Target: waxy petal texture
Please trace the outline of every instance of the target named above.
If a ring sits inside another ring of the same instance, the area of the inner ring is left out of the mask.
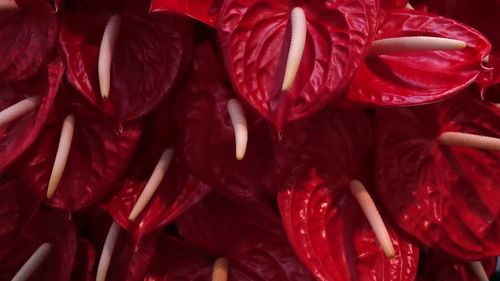
[[[46,122],[50,112],[64,72],[64,68],[60,60],[55,60],[33,77],[21,82],[4,85],[0,85],[0,93],[2,97],[0,100],[0,111],[11,106],[17,102],[31,96],[39,96],[40,104],[36,109],[28,113],[16,120],[0,128],[0,160],[0,171],[4,170],[28,148],[39,134]]]
[[[467,47],[461,50],[427,51],[414,51],[367,57],[356,73],[349,88],[347,99],[354,102],[374,106],[396,106],[425,104],[442,100],[457,93],[472,83],[483,70],[483,60],[490,52],[491,46],[487,39],[477,31],[466,25],[446,18],[420,12],[407,10],[403,10],[390,13],[380,27],[374,40],[405,36],[432,36],[460,40],[466,43]]]
[[[23,80],[37,72],[48,60],[53,48],[57,33],[58,27],[55,15],[53,13],[52,8],[47,1],[41,0],[35,0],[31,1],[19,1],[21,4],[19,9],[4,11],[0,11],[0,23],[2,27],[0,31],[0,56],[2,59],[0,62],[0,84]]]
[[[238,94],[263,116],[274,123],[280,129],[286,121],[306,117],[324,108],[329,101],[338,96],[366,55],[374,35],[377,20],[378,1],[345,0],[328,3],[321,1],[308,1],[300,6],[304,10],[307,23],[307,34],[304,52],[295,82],[287,93],[281,91],[286,60],[288,54],[290,33],[289,28],[290,12],[294,7],[292,1],[278,0],[269,1],[259,0],[228,0],[223,3],[219,16],[218,32],[225,61],[232,83]]]
[[[221,0],[155,0],[151,1],[151,5],[150,12],[171,12],[185,15],[191,17],[212,27],[215,27],[216,21],[219,11],[221,5],[223,1]]]
[[[213,258],[225,257],[229,262],[229,280],[313,280],[312,276],[300,263],[289,244],[278,216],[266,204],[250,205],[242,205],[237,202],[233,202],[214,194],[206,198],[191,209],[176,222],[182,237],[199,248],[205,251]],[[241,279],[235,274],[240,271],[249,277]]]
[[[369,172],[372,164],[372,125],[364,111],[334,109],[317,117],[316,128],[308,139],[308,143],[299,157],[288,183],[278,195],[279,208],[288,237],[294,249],[303,262],[318,280],[332,280],[336,281],[359,280],[413,280],[416,274],[419,250],[416,246],[400,235],[390,225],[389,221],[385,220],[395,251],[395,257],[391,259],[387,258],[377,242],[375,235],[358,203],[348,187],[350,181],[356,179],[369,186],[372,180]]]
[[[500,152],[463,147],[439,145],[438,138],[442,132],[462,132],[500,138],[500,109],[486,104],[468,91],[457,96],[437,104],[413,108],[386,110],[380,110],[377,115],[377,129],[378,137],[376,163],[377,191],[384,206],[395,222],[402,228],[428,247],[434,247],[460,258],[470,260],[500,255],[500,204],[498,200],[500,193],[498,186],[500,182]]]
[[[62,26],[59,38],[68,67],[67,72],[68,79],[71,83],[85,98],[119,122],[123,122],[141,117],[156,107],[168,96],[173,85],[182,69],[190,51],[190,42],[187,36],[190,29],[187,21],[177,17],[160,13],[148,14],[136,14],[124,13],[121,17],[121,26],[113,55],[111,70],[111,82],[109,97],[106,101],[102,101],[99,85],[97,64],[102,34],[110,14],[103,13],[96,17],[91,10],[86,13],[76,13],[67,15],[75,18],[68,21]],[[86,20],[87,24],[82,26],[81,22]]]
[[[87,110],[80,103],[74,103],[61,108],[57,117],[49,123],[36,142],[19,161],[15,171],[28,181],[31,187],[35,189],[42,199],[54,207],[72,210],[80,209],[94,203],[110,193],[114,189],[115,181],[120,177],[133,153],[141,131],[137,124],[132,124],[119,128],[99,114]],[[75,130],[73,140],[64,172],[52,200],[46,200],[47,188],[55,157],[63,119],[65,115],[64,111],[73,113],[75,117]]]
[[[235,159],[235,138],[234,131],[227,108],[228,101],[235,96],[225,83],[222,70],[208,44],[204,44],[198,49],[193,65],[193,69],[175,102],[174,110],[181,132],[181,144],[179,152],[188,168],[200,179],[215,189],[237,199],[247,201],[264,200],[275,194],[286,178],[309,128],[301,124],[287,127],[282,140],[273,131],[264,119],[258,117],[244,106],[248,127],[248,143],[245,156],[242,160]]]

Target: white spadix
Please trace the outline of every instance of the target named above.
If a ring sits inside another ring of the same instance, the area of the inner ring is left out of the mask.
[[[236,99],[230,99],[227,104],[227,108],[234,130],[235,135],[236,157],[239,160],[243,159],[245,154],[248,141],[248,129],[244,111],[240,102]]]
[[[445,132],[440,135],[438,139],[441,144],[446,145],[450,145],[467,147],[472,148],[489,150],[500,151],[500,139],[498,138],[484,136],[466,133],[458,132]]]
[[[13,121],[14,121],[35,109],[40,104],[40,97],[33,96],[22,100],[9,107],[6,108],[0,112],[0,127],[1,127]]]
[[[479,281],[489,281],[489,278],[481,262],[479,261],[474,261],[469,263],[473,272],[474,272],[477,277]]]
[[[282,91],[288,91],[292,86],[298,71],[302,58],[306,40],[307,26],[307,22],[304,11],[301,7],[295,7],[291,12],[291,39],[290,44],[285,70],[284,79],[282,85]]]
[[[401,52],[420,51],[430,51],[453,50],[458,50],[463,49],[467,46],[466,42],[459,40],[446,38],[425,36],[407,36],[403,37],[398,37],[381,39],[373,41],[373,42],[368,55],[372,56],[397,53]]]
[[[148,181],[144,189],[138,199],[131,212],[129,216],[129,220],[134,221],[143,210],[151,199],[153,195],[162,181],[164,177],[167,172],[172,160],[173,156],[173,149],[169,148],[163,152]]]
[[[50,199],[52,198],[58,186],[64,172],[70,151],[74,133],[75,120],[72,114],[66,117],[63,122],[62,128],[57,151],[50,178],[47,190],[47,198]]]
[[[379,213],[373,200],[364,186],[359,180],[353,180],[349,183],[349,187],[353,195],[354,195],[362,209],[369,223],[372,228],[379,243],[385,255],[390,258],[394,257],[395,251],[390,237],[386,227]]]
[[[101,42],[99,53],[98,62],[98,75],[101,95],[104,100],[108,98],[110,89],[111,81],[111,68],[113,55],[113,51],[115,47],[121,25],[121,18],[117,15],[112,15],[109,19],[105,28]]]
[[[118,236],[120,232],[120,226],[114,221],[111,225],[106,238],[101,255],[99,260],[96,277],[96,281],[105,281],[115,246],[118,239]]]
[[[226,281],[228,280],[229,266],[228,261],[226,258],[222,257],[215,260],[212,273],[212,281]]]
[[[51,243],[43,243],[31,256],[23,265],[11,280],[12,281],[24,281],[28,279],[38,268],[46,259],[50,253],[53,247]]]

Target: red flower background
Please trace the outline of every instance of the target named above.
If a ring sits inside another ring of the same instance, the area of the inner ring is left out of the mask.
[[[57,281],[120,280],[168,281],[175,280],[310,280],[339,281],[362,280],[406,281],[485,280],[493,274],[500,249],[500,4],[497,0],[265,0],[0,0],[0,280],[53,280]]]

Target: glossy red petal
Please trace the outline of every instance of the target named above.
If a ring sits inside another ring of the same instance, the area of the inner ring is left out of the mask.
[[[61,106],[56,118],[49,123],[34,144],[17,164],[13,172],[21,175],[39,195],[41,199],[50,205],[72,211],[88,206],[96,202],[114,190],[116,182],[122,174],[134,152],[141,130],[137,124],[130,124],[125,127],[117,127],[111,121],[96,113],[88,110],[78,103],[74,103],[66,108]],[[52,200],[47,200],[47,187],[54,163],[63,121],[69,112],[75,115],[75,124],[74,135],[67,163],[62,177]]]
[[[2,96],[0,100],[0,111],[28,97],[39,96],[41,100],[37,110],[33,110],[22,117],[0,128],[0,160],[0,171],[4,170],[28,148],[39,134],[46,122],[53,105],[54,99],[58,90],[64,70],[61,60],[55,60],[35,76],[31,78],[18,83],[8,84],[0,86],[0,92]]]
[[[172,87],[184,65],[190,51],[189,30],[189,24],[181,18],[158,13],[152,14],[134,14],[126,13],[120,14],[122,22],[113,55],[111,71],[111,85],[109,97],[106,101],[102,100],[99,88],[97,65],[100,45],[103,31],[110,16],[109,12],[95,15],[90,11],[86,13],[77,13],[66,15],[73,18],[67,20],[62,26],[59,38],[68,67],[67,72],[68,79],[79,92],[92,103],[105,112],[121,122],[138,118],[149,112],[168,96]],[[83,20],[86,24],[82,25]]]
[[[0,185],[0,260],[2,260],[12,249],[15,245],[15,242],[25,224],[35,212],[38,207],[38,202],[35,198],[34,194],[31,194],[26,186],[21,183],[20,181],[8,179],[2,179]]]
[[[43,0],[34,0],[20,5],[20,9],[12,10],[0,11],[0,23],[2,27],[0,31],[0,56],[2,59],[0,62],[0,84],[22,80],[32,75],[38,71],[48,59],[52,51],[58,27],[56,18],[49,3]]]
[[[396,254],[393,259],[387,258],[379,246],[375,235],[359,205],[349,189],[348,185],[351,180],[357,179],[369,187],[371,182],[370,169],[372,161],[372,125],[364,111],[335,109],[325,113],[316,120],[316,128],[309,137],[308,142],[298,160],[291,176],[284,189],[278,194],[278,201],[284,225],[294,250],[318,280],[413,280],[416,274],[419,250],[416,246],[398,234],[390,225],[389,221],[385,220]]]
[[[193,65],[193,69],[176,99],[174,108],[176,117],[181,131],[181,145],[179,153],[188,167],[199,178],[217,190],[240,200],[251,201],[267,199],[275,194],[277,190],[285,180],[294,159],[300,151],[300,147],[308,131],[307,126],[300,125],[287,127],[282,140],[273,131],[264,119],[257,117],[253,111],[249,110],[244,105],[244,110],[248,126],[248,143],[245,155],[242,160],[237,160],[235,154],[235,140],[234,129],[231,122],[227,107],[229,100],[235,96],[230,89],[226,86],[221,68],[211,48],[206,43],[198,49]]]
[[[180,162],[176,161],[175,156],[178,152],[174,152],[174,158],[163,179],[150,201],[138,217],[133,222],[129,220],[129,216],[141,193],[144,189],[159,158],[163,151],[166,147],[157,146],[157,147],[148,146],[145,139],[144,146],[145,150],[139,150],[136,156],[131,162],[133,164],[125,174],[126,178],[122,180],[120,190],[111,200],[107,205],[109,212],[120,225],[132,233],[138,242],[144,234],[160,228],[171,222],[195,204],[211,191],[210,187],[199,180],[188,171]],[[149,137],[147,140],[152,141]]]
[[[367,57],[354,76],[348,92],[347,99],[354,102],[374,106],[392,106],[425,104],[442,100],[454,94],[471,84],[483,70],[483,60],[490,52],[491,46],[487,39],[477,31],[470,27],[450,19],[411,10],[392,11],[378,30],[375,40],[379,39],[406,36],[426,36],[441,37],[460,40],[466,42],[467,47],[461,50],[445,51],[418,51]]]
[[[189,16],[212,27],[215,27],[217,16],[221,5],[223,1],[221,0],[155,0],[151,1],[151,5],[150,12],[160,12],[162,11],[176,13]]]
[[[377,21],[378,1],[345,0],[325,4],[324,1],[309,1],[299,6],[304,9],[307,22],[307,34],[304,52],[293,87],[286,93],[281,92],[286,60],[288,54],[290,35],[289,26],[290,12],[294,7],[291,1],[277,0],[270,1],[258,0],[227,0],[222,6],[219,17],[218,31],[226,65],[233,85],[239,95],[263,116],[276,124],[279,130],[285,121],[306,117],[324,108],[329,101],[338,96],[366,54],[373,38]]]
[[[28,222],[23,231],[18,237],[13,249],[0,264],[0,280],[10,280],[29,257],[37,250],[40,245],[47,242],[52,244],[52,248],[47,257],[28,280],[53,281],[66,281],[70,279],[71,273],[75,258],[77,246],[76,229],[67,212],[59,210],[41,208],[36,215]]]
[[[405,109],[380,110],[377,115],[378,126],[377,165],[377,190],[382,203],[397,224],[410,233],[426,246],[438,248],[455,256],[467,260],[478,259],[500,255],[500,243],[498,234],[500,230],[500,191],[497,187],[500,182],[500,153],[486,150],[440,145],[437,139],[442,132],[455,131],[496,137],[500,137],[500,109],[488,106],[477,97],[467,92],[437,104]]]
[[[192,208],[176,222],[180,233],[187,241],[210,254],[213,258],[226,257],[229,262],[230,273],[229,280],[237,280],[231,270],[232,266],[255,280],[313,280],[313,278],[305,268],[300,264],[288,242],[278,216],[266,204],[246,205],[231,201],[216,195],[211,195]],[[246,278],[242,280],[253,280]]]
[[[421,262],[418,276],[427,279],[425,280],[442,281],[465,280],[474,281],[478,281],[477,275],[473,272],[469,263],[454,259],[438,251],[434,251],[430,251],[424,252]],[[491,276],[495,270],[497,258],[489,258],[491,259],[482,260],[481,263],[485,270],[488,276]]]

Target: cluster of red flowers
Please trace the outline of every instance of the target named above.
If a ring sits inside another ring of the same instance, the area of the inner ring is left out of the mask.
[[[346,281],[369,280],[400,281],[489,280],[500,251],[500,0],[301,0],[0,0],[0,218],[0,280],[103,281],[261,280],[278,281]]]

